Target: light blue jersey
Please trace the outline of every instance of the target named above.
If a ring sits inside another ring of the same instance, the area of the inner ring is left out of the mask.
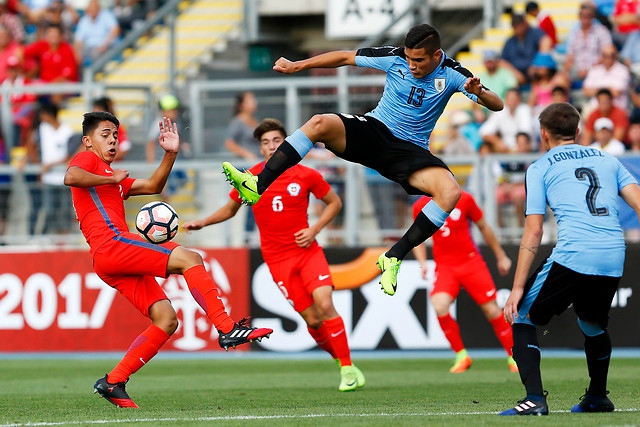
[[[547,202],[554,213],[558,226],[558,240],[550,258],[559,264],[582,274],[622,277],[625,254],[625,243],[623,234],[618,218],[619,192],[626,186],[637,182],[624,166],[614,157],[597,149],[575,144],[556,146],[531,165],[526,172],[526,214],[545,214]]]
[[[420,79],[413,78],[404,55],[404,49],[395,47],[382,47],[378,48],[366,48],[356,51],[356,66],[379,69],[387,73],[383,94],[376,108],[365,115],[374,117],[386,125],[393,135],[403,140],[411,142],[428,149],[430,136],[450,97],[457,92],[461,92],[476,103],[477,96],[466,91],[463,87],[466,81],[472,74],[458,63],[444,54],[440,65],[431,73]]]

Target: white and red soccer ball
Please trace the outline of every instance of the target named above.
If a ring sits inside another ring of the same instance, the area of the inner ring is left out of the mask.
[[[155,201],[146,204],[140,209],[136,217],[136,229],[141,236],[151,243],[159,244],[167,242],[174,238],[177,233],[179,225],[179,219],[177,213],[169,204],[159,201]]]

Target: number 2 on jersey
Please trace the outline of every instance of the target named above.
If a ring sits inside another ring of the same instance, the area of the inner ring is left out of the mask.
[[[585,196],[587,205],[590,212],[593,216],[605,216],[609,215],[608,208],[604,207],[596,207],[596,197],[601,187],[596,173],[593,169],[587,168],[577,168],[575,171],[576,178],[581,181],[588,179],[590,185]]]

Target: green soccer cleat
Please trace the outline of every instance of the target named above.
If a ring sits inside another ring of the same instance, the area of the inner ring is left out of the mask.
[[[402,261],[394,257],[388,258],[384,252],[379,257],[376,264],[382,273],[380,281],[383,292],[389,295],[394,295],[397,288],[397,275]]]
[[[249,206],[253,205],[258,202],[261,196],[258,192],[257,185],[258,177],[247,171],[243,172],[237,169],[229,162],[223,162],[222,166],[224,175],[231,184],[238,192],[240,197],[245,204]]]
[[[352,365],[354,369],[356,375],[357,385],[358,388],[364,387],[366,380],[364,375],[360,369],[354,365]]]
[[[338,389],[340,392],[353,391],[358,388],[358,376],[356,370],[358,369],[351,365],[346,366],[342,366],[340,370],[341,378],[341,382]]]

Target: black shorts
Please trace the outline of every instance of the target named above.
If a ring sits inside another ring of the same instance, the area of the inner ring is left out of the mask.
[[[375,170],[388,179],[398,183],[410,194],[417,195],[425,194],[424,192],[410,185],[408,181],[412,173],[427,167],[437,166],[449,170],[445,163],[434,155],[428,150],[410,142],[395,137],[383,123],[372,117],[368,116],[345,114],[336,114],[344,123],[346,134],[346,150],[342,153],[338,153],[332,150],[337,156],[351,162],[358,163]]]
[[[612,301],[620,281],[620,277],[589,275],[578,273],[551,260],[547,259],[527,281],[525,285],[524,294],[518,306],[519,317],[529,315],[532,322],[536,325],[544,325],[548,323],[553,315],[557,315],[563,312],[572,304],[575,312],[580,319],[592,323],[596,323],[604,330],[607,326]]]

